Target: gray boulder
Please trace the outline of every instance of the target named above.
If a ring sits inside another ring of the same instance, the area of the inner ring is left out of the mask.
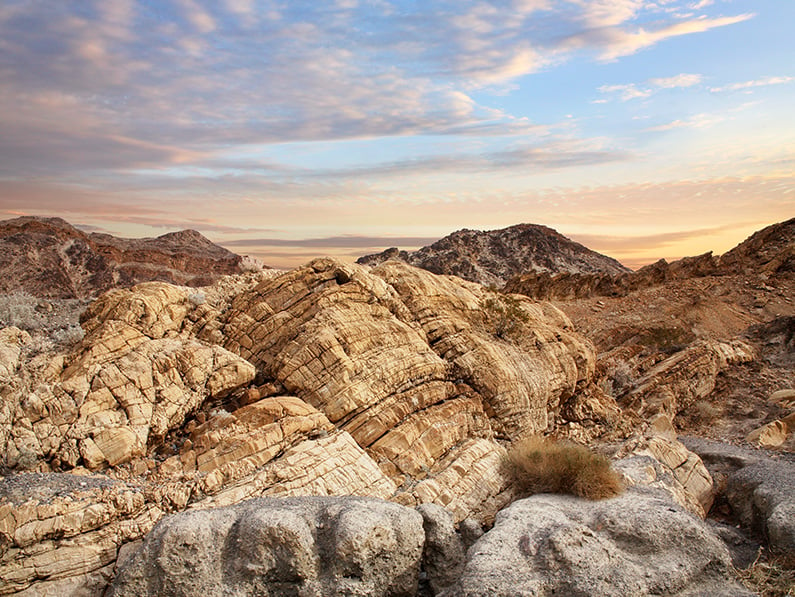
[[[617,498],[595,502],[569,496],[544,494],[517,501],[497,515],[494,527],[469,549],[465,569],[458,582],[441,593],[445,597],[500,597],[565,595],[573,597],[582,596],[672,595],[747,596],[753,595],[735,583],[730,571],[731,562],[727,549],[702,521],[675,504],[664,493],[648,488],[632,488]]]
[[[412,596],[416,594],[424,540],[422,516],[415,510],[380,500],[356,497],[301,497],[297,498],[261,498],[220,509],[188,511],[162,519],[147,537],[140,549],[123,563],[108,593],[112,597],[196,596],[208,597],[237,596]]]
[[[437,504],[428,503],[420,505],[417,509],[422,516],[425,534],[425,543],[423,555],[423,568],[426,574],[428,582],[434,594],[455,582],[461,574],[465,561],[465,551],[463,539],[456,531],[452,513]]]
[[[741,524],[762,533],[767,539],[771,547],[791,553],[795,553],[795,464],[768,459],[748,465],[729,475],[725,493],[726,498]]]

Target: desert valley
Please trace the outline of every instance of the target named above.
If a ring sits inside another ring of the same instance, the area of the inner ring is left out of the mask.
[[[462,230],[412,253],[393,249],[351,263],[320,256],[292,270],[274,270],[215,245],[194,230],[147,239],[126,239],[81,231],[59,218],[22,217],[0,225],[0,595],[151,596],[295,595],[300,596],[792,595],[795,570],[795,218],[763,229],[723,255],[706,254],[632,270],[543,226],[526,224],[488,232]],[[591,468],[604,465],[616,477],[608,483]]]

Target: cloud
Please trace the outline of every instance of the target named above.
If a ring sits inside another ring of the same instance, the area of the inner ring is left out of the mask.
[[[618,93],[622,101],[628,101],[632,99],[643,98],[649,97],[653,92],[649,89],[640,89],[634,84],[617,84],[615,85],[604,85],[599,87],[598,91],[604,94]]]
[[[711,126],[725,120],[725,117],[709,114],[698,114],[689,119],[685,120],[678,119],[670,122],[645,129],[648,132],[662,132],[682,128],[703,128]]]
[[[663,250],[674,245],[708,236],[712,236],[719,233],[744,228],[746,224],[742,224],[682,230],[655,234],[622,236],[616,235],[584,234],[571,234],[572,239],[594,250],[612,252]]]
[[[421,247],[435,242],[439,237],[377,236],[344,235],[331,237],[296,239],[258,238],[239,239],[231,241],[227,241],[223,244],[228,247],[292,247],[315,248],[363,248],[367,249],[375,247]]]
[[[698,84],[702,81],[703,77],[701,74],[687,74],[683,73],[672,77],[662,78],[653,78],[648,81],[654,87],[665,89],[690,87]]]
[[[572,48],[592,47],[596,48],[602,61],[612,61],[622,57],[627,56],[671,38],[686,35],[705,32],[711,29],[736,24],[755,17],[754,13],[747,13],[729,17],[707,18],[698,18],[685,20],[654,28],[648,28],[641,26],[623,28],[614,26],[592,29],[570,36],[565,43]]]
[[[0,177],[77,175],[111,177],[138,169],[161,170],[176,165],[201,166],[221,157],[230,147],[423,135],[509,137],[537,132],[537,124],[491,108],[477,91],[501,89],[524,76],[567,62],[580,49],[603,58],[618,57],[672,36],[740,22],[751,15],[687,21],[668,19],[647,32],[643,24],[662,10],[639,0],[514,0],[408,3],[398,9],[388,2],[288,3],[265,0],[164,0],[156,5],[128,0],[86,0],[80,3],[34,0],[0,6]],[[611,159],[607,153],[572,151],[560,163]],[[488,156],[479,161],[484,168],[518,163],[509,154]],[[525,163],[559,168],[552,156],[526,155]],[[626,87],[624,96],[643,97],[644,89]]]
[[[711,92],[719,92],[743,90],[759,87],[784,84],[789,83],[795,80],[795,77],[789,76],[771,76],[758,79],[735,83],[720,87],[709,88]]]
[[[622,101],[628,101],[633,99],[649,97],[662,89],[669,89],[690,87],[699,84],[703,77],[699,74],[689,74],[683,73],[672,77],[662,78],[652,78],[646,81],[646,87],[639,87],[638,84],[623,84],[603,85],[597,88],[600,93],[607,94],[618,94]]]

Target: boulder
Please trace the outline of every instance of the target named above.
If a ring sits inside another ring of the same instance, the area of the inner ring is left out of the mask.
[[[766,459],[749,464],[729,475],[725,492],[726,498],[735,515],[743,526],[762,533],[768,540],[771,547],[791,553],[795,553],[795,463]]]
[[[787,422],[779,420],[775,420],[760,427],[752,431],[746,436],[745,441],[766,448],[774,448],[780,446],[786,441],[789,430],[789,426]]]
[[[147,537],[140,549],[125,561],[108,592],[109,597],[134,597],[169,595],[202,595],[206,597],[288,595],[412,596],[416,593],[424,539],[422,516],[412,509],[374,499],[306,497],[250,500],[231,507],[187,512],[164,518]]]
[[[463,574],[455,584],[439,594],[445,597],[505,597],[519,595],[619,596],[630,595],[753,595],[736,584],[731,571],[731,561],[727,549],[702,521],[680,508],[663,495],[648,489],[632,488],[617,498],[594,502],[564,495],[538,495],[515,502],[497,515],[495,526],[469,549]]]
[[[465,560],[465,546],[461,536],[456,532],[451,513],[440,506],[433,504],[422,504],[416,509],[422,515],[425,538],[422,567],[427,577],[430,586],[434,594],[453,584],[461,574]]]

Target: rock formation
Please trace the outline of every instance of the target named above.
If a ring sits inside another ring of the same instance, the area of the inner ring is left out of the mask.
[[[106,293],[91,304],[81,318],[85,338],[65,354],[25,352],[26,333],[11,328],[3,332],[0,440],[5,471],[38,471],[40,485],[56,484],[70,468],[82,473],[91,491],[76,500],[98,517],[90,528],[76,520],[71,504],[54,510],[34,492],[25,495],[31,518],[17,519],[17,502],[6,501],[5,550],[0,559],[4,577],[15,578],[14,591],[58,581],[53,591],[68,584],[75,573],[99,583],[124,544],[142,537],[165,512],[222,506],[261,496],[358,495],[388,499],[408,506],[432,502],[448,509],[455,523],[472,516],[486,522],[512,498],[512,489],[501,465],[506,450],[500,442],[547,430],[579,393],[590,388],[594,370],[594,348],[572,330],[567,318],[552,305],[501,296],[474,283],[443,277],[397,262],[371,269],[321,258],[279,277],[251,274],[198,291],[154,281]],[[88,558],[80,569],[39,567],[41,553],[61,553],[91,531],[105,536],[101,557]],[[117,512],[117,493],[134,492],[138,497]],[[33,478],[20,474],[15,482],[31,485]],[[508,327],[503,320],[508,311],[515,320]]]
[[[0,222],[0,253],[4,256],[0,270],[0,292],[7,293],[20,290],[38,297],[66,299],[71,298],[90,298],[114,287],[129,286],[146,281],[157,280],[193,286],[209,285],[220,276],[242,272],[243,258],[212,243],[196,231],[188,230],[166,234],[153,239],[125,239],[97,233],[84,233],[59,218],[21,217]]]
[[[569,496],[538,495],[515,502],[498,514],[494,527],[470,548],[463,573],[455,584],[441,593],[442,597],[506,597],[516,595],[686,595],[701,594],[733,596],[753,595],[736,585],[731,576],[731,562],[727,549],[706,525],[665,498],[651,491],[632,488],[619,497],[597,502],[589,502]]]
[[[164,595],[203,595],[207,597],[303,595],[309,597],[348,595],[380,597],[410,597],[416,594],[424,539],[422,517],[414,510],[379,500],[360,498],[308,497],[304,498],[251,500],[234,506],[210,510],[195,510],[163,519],[148,536],[140,549],[120,566],[120,571],[109,592],[109,597],[158,597]]]
[[[513,276],[531,271],[557,273],[619,274],[631,271],[615,260],[590,250],[547,227],[529,224],[522,224],[503,229],[490,231],[460,230],[430,245],[410,253],[392,248],[381,253],[362,257],[357,262],[366,265],[376,265],[390,259],[397,259],[438,274],[453,275],[488,286],[502,287]]]
[[[758,272],[710,274],[717,258],[696,258],[676,271],[701,271],[614,297],[577,298],[555,304],[509,294],[392,260],[370,267],[322,259],[285,273],[259,272],[224,277],[200,289],[154,281],[110,290],[92,302],[81,317],[83,338],[71,344],[42,344],[37,334],[9,326],[0,331],[0,595],[101,595],[115,576],[114,594],[416,594],[467,595],[560,592],[571,594],[745,594],[731,582],[726,551],[702,520],[712,507],[782,550],[794,552],[788,434],[779,448],[781,462],[740,455],[721,456],[676,435],[697,413],[720,407],[738,411],[733,421],[765,430],[765,437],[794,423],[791,278],[783,227],[748,242],[728,264],[742,272],[758,244]],[[628,489],[622,497],[595,503],[557,496],[536,496],[504,509],[517,495],[503,461],[510,443],[536,433],[602,444]],[[728,424],[713,429],[738,441],[748,436]]]

